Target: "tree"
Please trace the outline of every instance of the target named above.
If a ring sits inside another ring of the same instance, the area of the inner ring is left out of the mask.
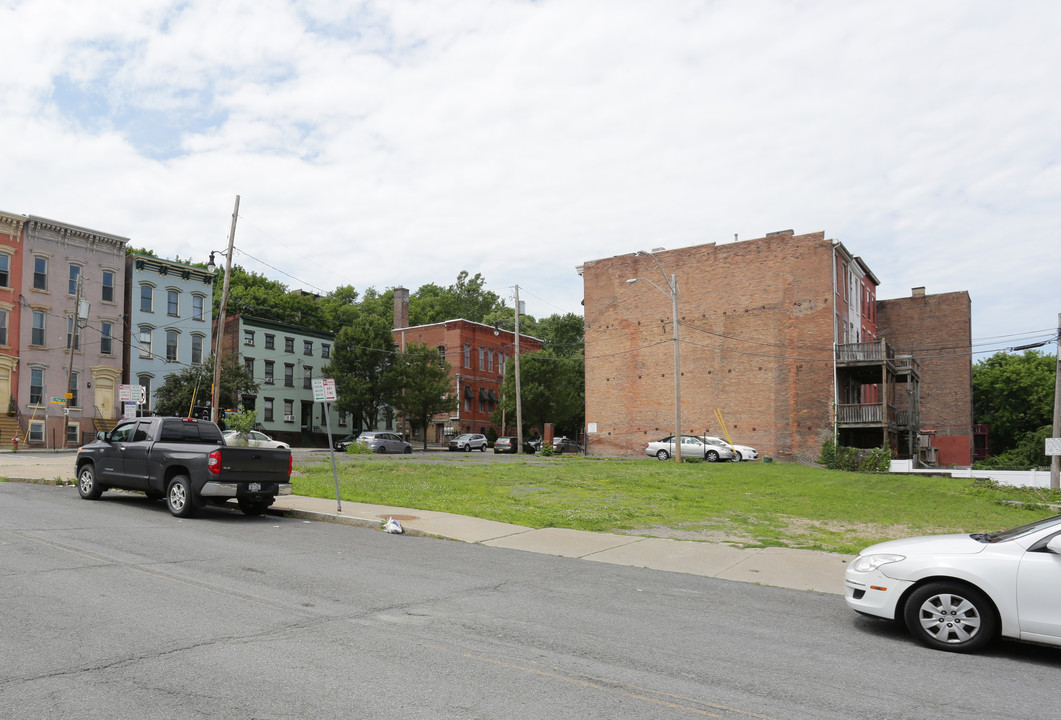
[[[450,377],[451,366],[441,355],[426,345],[413,343],[407,346],[405,351],[398,356],[398,363],[401,391],[393,398],[393,405],[400,415],[414,427],[422,430],[424,450],[427,448],[427,429],[436,414],[455,411],[458,399],[453,395]]]
[[[501,299],[494,293],[484,289],[486,281],[478,272],[471,278],[466,270],[461,270],[454,284],[444,288],[432,283],[421,286],[417,291],[410,296],[410,322],[414,325],[427,324],[460,318],[476,322],[485,322],[488,315],[502,306]]]
[[[561,357],[551,350],[545,349],[538,352],[521,355],[521,395],[522,417],[525,427],[543,428],[546,422],[554,423],[558,435],[567,435],[577,437],[584,424],[584,363],[582,359]],[[506,367],[506,374],[502,385],[501,400],[492,420],[496,424],[500,425],[502,409],[507,419],[515,419],[515,393],[514,362],[509,362]]]
[[[233,265],[230,272],[227,314],[245,314],[261,318],[298,325],[317,330],[329,331],[331,328],[316,297],[299,291],[291,291],[282,283],[268,279],[263,275],[248,271],[237,265]],[[220,276],[214,284],[214,314],[219,311],[223,283]]]
[[[349,320],[347,325],[339,330],[333,347],[331,361],[323,368],[324,375],[335,379],[338,398],[336,405],[339,410],[350,414],[360,429],[371,429],[376,427],[381,413],[396,393],[400,378],[396,365],[397,348],[390,330],[390,324],[378,316],[362,313]]]
[[[155,393],[156,403],[155,411],[160,415],[184,417],[188,415],[192,407],[208,405],[211,398],[214,359],[212,355],[201,365],[189,366],[179,372],[169,375]],[[234,353],[224,357],[221,366],[221,385],[219,393],[219,404],[221,408],[239,408],[243,395],[256,395],[259,385],[249,376],[243,363],[238,354]]]
[[[1016,449],[1025,436],[1052,422],[1056,358],[1036,350],[1029,350],[1021,354],[998,353],[977,363],[973,369],[974,423],[989,425],[990,450],[993,455]]]

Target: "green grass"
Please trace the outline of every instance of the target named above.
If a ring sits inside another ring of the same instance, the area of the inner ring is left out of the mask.
[[[448,512],[537,528],[554,527],[722,542],[742,547],[780,546],[853,553],[869,544],[891,538],[930,533],[989,531],[1015,526],[1055,512],[1046,505],[1061,504],[1061,493],[1001,487],[966,479],[838,472],[788,463],[686,464],[582,458],[538,458],[498,464],[443,456],[439,460],[337,458],[342,500]],[[335,486],[330,462],[299,463],[293,481],[296,494],[334,498]]]

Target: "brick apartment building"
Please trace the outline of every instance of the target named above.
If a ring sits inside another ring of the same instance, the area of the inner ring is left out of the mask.
[[[456,319],[432,324],[409,327],[409,290],[404,288],[394,288],[394,340],[402,352],[410,344],[422,343],[437,350],[452,367],[453,390],[460,399],[455,413],[436,417],[429,432],[429,441],[441,443],[458,434],[472,432],[486,434],[492,427],[499,435],[514,432],[515,418],[506,418],[505,427],[494,427],[491,417],[500,399],[507,364],[512,361],[516,348],[516,336],[514,332],[462,319]],[[519,353],[524,354],[541,350],[544,341],[521,333],[519,337]]]
[[[725,435],[715,418],[719,410],[734,441],[755,446],[767,457],[813,463],[824,441],[835,436],[841,444],[863,447],[890,446],[895,457],[926,456],[919,446],[922,428],[932,428],[939,464],[970,464],[972,437],[970,300],[966,292],[927,297],[918,289],[914,297],[877,302],[878,281],[867,265],[841,244],[818,233],[799,235],[787,230],[751,240],[592,260],[583,266],[586,332],[586,417],[591,454],[640,455],[646,443],[674,433],[674,392],[672,303],[667,289],[671,274],[677,278],[682,434]],[[647,282],[627,283],[635,277],[653,281],[657,288]]]

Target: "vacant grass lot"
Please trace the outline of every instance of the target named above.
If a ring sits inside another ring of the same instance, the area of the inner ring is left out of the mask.
[[[1014,526],[1057,512],[1048,505],[1061,504],[1061,493],[1042,490],[1002,488],[978,481],[883,474],[848,473],[785,463],[685,463],[564,457],[516,459],[504,462],[442,454],[437,458],[336,456],[342,500],[455,513],[538,528],[555,527],[729,543],[741,547],[783,546],[851,553],[875,542],[896,537],[933,533],[992,531]],[[293,481],[296,494],[333,498],[335,485],[330,462],[326,459],[298,463]]]

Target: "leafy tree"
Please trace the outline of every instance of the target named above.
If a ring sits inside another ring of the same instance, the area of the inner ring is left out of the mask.
[[[484,289],[486,281],[479,272],[470,278],[468,271],[462,270],[454,284],[444,288],[432,283],[421,286],[417,291],[410,296],[410,321],[412,325],[428,324],[461,318],[475,322],[484,322],[491,313],[502,306],[501,299],[494,293]]]
[[[353,317],[339,330],[333,347],[331,360],[323,371],[325,375],[335,379],[338,398],[336,404],[338,409],[351,415],[360,428],[367,429],[376,427],[380,414],[397,391],[400,378],[396,365],[397,347],[390,332],[390,324],[378,316],[362,313]]]
[[[977,363],[973,369],[974,423],[989,425],[990,448],[993,455],[1015,449],[1027,435],[1052,422],[1054,388],[1056,369],[1056,358],[1036,350],[1029,350],[1021,354],[998,353]]]
[[[520,356],[521,402],[525,436],[528,427],[543,428],[545,423],[550,422],[554,424],[558,434],[577,437],[584,424],[584,364],[581,358],[566,358],[558,356],[552,350],[547,349]],[[499,406],[491,420],[500,426],[502,410],[509,421],[515,417],[515,362],[509,362],[506,366],[506,373],[502,387]]]
[[[974,469],[1019,470],[1026,470],[1038,467],[1048,467],[1051,459],[1045,455],[1045,439],[1052,437],[1052,424],[1043,426],[1033,433],[1025,434],[1016,448],[997,454],[992,453],[991,456],[974,464]]]
[[[156,403],[155,411],[160,415],[186,417],[191,407],[210,405],[214,361],[211,355],[202,365],[190,366],[179,372],[169,375],[155,393]],[[260,387],[247,373],[245,366],[236,352],[223,357],[221,367],[221,385],[219,395],[219,405],[223,408],[239,408],[243,395],[255,395]]]
[[[227,315],[242,314],[302,326],[317,330],[331,330],[322,308],[315,296],[288,290],[287,286],[257,273],[247,271],[239,265],[233,265],[230,272],[228,300],[226,311]],[[220,276],[214,284],[214,315],[218,315],[224,285]]]
[[[401,391],[393,399],[393,405],[400,415],[414,427],[422,431],[425,451],[427,447],[427,430],[435,414],[456,410],[458,400],[452,392],[450,377],[451,366],[445,359],[425,344],[414,343],[407,346],[406,351],[398,355]]]

